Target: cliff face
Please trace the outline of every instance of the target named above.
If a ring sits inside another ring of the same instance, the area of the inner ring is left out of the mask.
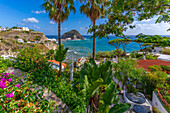
[[[72,30],[68,32],[67,32],[62,35],[62,39],[65,40],[77,40],[84,39],[81,35],[77,30]]]

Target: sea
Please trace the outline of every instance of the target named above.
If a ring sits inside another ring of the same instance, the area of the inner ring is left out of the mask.
[[[91,36],[83,35],[83,38],[85,38],[85,40],[74,40],[64,41],[60,42],[65,46],[63,47],[68,47],[69,49],[68,53],[72,53],[71,56],[73,55],[74,57],[76,56],[76,58],[73,59],[75,59],[80,58],[84,56],[86,56],[89,54],[87,53],[92,53],[93,47],[93,38],[92,40]],[[108,44],[108,41],[111,40],[118,38],[119,37],[113,36],[109,36],[109,39],[105,38],[99,39],[101,38],[96,38],[96,52],[101,51],[109,51],[117,49],[112,45]],[[129,44],[127,44],[126,49],[127,52],[130,52],[140,50],[140,47],[138,43],[132,42]],[[58,37],[53,35],[47,35],[46,37],[50,39],[54,38],[57,39],[58,39]],[[131,35],[125,37],[130,37],[131,40],[135,40],[135,36],[129,36]]]

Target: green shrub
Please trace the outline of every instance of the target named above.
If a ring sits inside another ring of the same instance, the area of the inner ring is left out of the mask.
[[[16,39],[21,38],[19,36],[15,36]]]
[[[50,90],[55,93],[57,97],[58,97],[73,111],[77,113],[78,112],[85,112],[85,106],[86,104],[81,92],[75,92],[71,84],[57,76],[57,71],[51,69],[50,64],[52,63],[47,62],[47,60],[44,55],[41,55],[40,53],[41,51],[34,47],[35,48],[27,48],[20,52],[17,57],[15,65],[15,67],[31,73],[32,74],[28,76],[29,80],[28,78],[29,81],[33,81],[34,84],[36,84],[47,87]]]
[[[154,60],[158,58],[152,55],[146,55],[145,58],[148,59]]]
[[[170,71],[170,66],[162,65],[161,64],[162,71]]]
[[[35,40],[40,41],[41,37],[40,39],[40,36],[36,36],[35,39]]]
[[[154,66],[149,66],[148,69],[150,69],[152,72],[157,71],[161,71],[161,67],[156,65],[152,65]]]
[[[163,54],[165,54],[170,55],[170,48],[166,48],[168,49],[164,49],[162,50]]]
[[[136,94],[139,90],[134,87],[133,84],[129,84],[127,87],[127,89],[128,93],[132,93]]]
[[[29,31],[23,31],[23,33],[29,34],[31,32]]]
[[[25,39],[23,39],[26,44],[27,42],[27,40]]]
[[[159,109],[155,107],[151,108],[153,109],[153,113],[161,113]]]

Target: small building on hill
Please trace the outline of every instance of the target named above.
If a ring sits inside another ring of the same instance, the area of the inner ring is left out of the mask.
[[[59,70],[59,66],[60,62],[53,60],[49,60],[47,61],[52,63],[52,68],[55,69]],[[62,70],[66,69],[67,64],[63,63],[62,64]]]
[[[0,28],[0,31],[6,31],[6,28]]]
[[[14,28],[11,30],[16,31],[29,31],[29,28],[27,27],[19,27],[15,29]]]

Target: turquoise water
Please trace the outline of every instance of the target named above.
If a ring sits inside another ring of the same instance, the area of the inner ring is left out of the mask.
[[[62,41],[62,43],[64,46],[65,47],[69,47],[69,50],[73,51],[79,54],[77,55],[80,56],[87,56],[88,53],[92,53],[93,47],[93,39],[91,39],[91,36],[82,36],[86,39],[84,40],[74,40],[66,41]],[[116,38],[118,38],[114,36],[110,36],[109,39],[105,38],[99,39],[100,38],[96,38],[96,52],[101,51],[108,51],[115,50],[115,47],[112,45],[108,44],[108,41]],[[134,42],[132,42],[126,46],[126,50],[127,52],[131,52],[135,50],[136,52],[136,50],[140,50],[139,44]],[[57,40],[57,36],[47,36],[47,38],[56,38]],[[130,36],[130,37],[133,41],[135,38],[135,36]]]

